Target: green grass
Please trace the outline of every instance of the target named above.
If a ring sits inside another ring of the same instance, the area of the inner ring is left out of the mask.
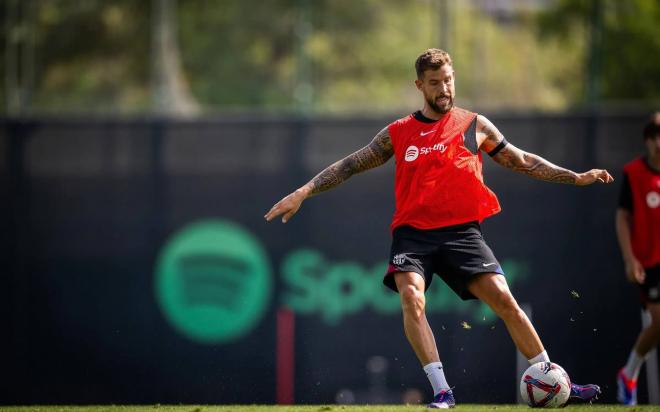
[[[220,406],[198,405],[144,405],[138,406],[128,405],[124,406],[109,405],[105,406],[16,406],[6,407],[0,406],[0,411],[5,412],[132,412],[266,412],[270,411],[279,412],[402,412],[408,411],[413,412],[429,411],[422,405],[411,406],[385,405],[357,406],[327,405],[284,406],[264,405],[228,405]],[[660,405],[646,405],[630,407],[615,405],[593,404],[595,405],[570,405],[564,409],[570,412],[627,411],[646,412],[656,411],[660,412]],[[499,412],[518,411],[531,411],[529,407],[518,405],[492,405],[462,404],[453,409],[457,412],[495,411]]]

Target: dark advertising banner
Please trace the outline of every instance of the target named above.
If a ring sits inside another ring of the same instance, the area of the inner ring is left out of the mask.
[[[272,403],[292,400],[297,403],[400,403],[429,398],[429,384],[404,336],[398,296],[381,285],[390,243],[389,225],[393,210],[393,164],[354,177],[335,190],[307,200],[290,223],[265,222],[263,216],[272,204],[329,164],[366,144],[390,119],[264,119],[187,121],[41,120],[4,120],[0,125],[0,210],[2,282],[0,313],[6,331],[0,344],[4,356],[0,404],[66,403]],[[566,368],[574,381],[600,383],[607,403],[615,400],[615,372],[624,361],[640,327],[636,290],[625,282],[614,231],[614,219],[619,183],[581,188],[536,181],[497,166],[485,156],[485,181],[498,195],[504,211],[483,223],[484,236],[505,269],[510,286],[519,302],[531,309],[533,320],[552,359]],[[436,277],[427,295],[427,311],[451,385],[461,403],[515,402],[518,384],[515,349],[502,322],[484,305],[476,301],[463,302]],[[618,178],[623,164],[642,152],[641,129],[646,113],[614,116],[489,116],[513,144],[573,169],[607,168]]]

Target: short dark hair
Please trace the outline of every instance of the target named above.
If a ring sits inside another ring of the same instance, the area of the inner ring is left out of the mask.
[[[649,139],[655,138],[656,136],[660,135],[660,112],[655,112],[651,117],[650,121],[645,125],[643,132],[644,140]]]
[[[435,48],[430,48],[423,52],[417,59],[415,63],[415,67],[418,79],[422,78],[424,71],[429,70],[436,70],[440,68],[444,65],[452,66],[452,61],[450,55],[443,50]]]

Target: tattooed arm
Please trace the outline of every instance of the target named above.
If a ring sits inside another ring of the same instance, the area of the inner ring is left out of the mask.
[[[612,177],[606,170],[594,169],[584,173],[577,173],[556,165],[537,155],[526,152],[505,141],[504,137],[499,131],[486,117],[479,115],[477,122],[477,143],[480,148],[488,153],[496,152],[492,156],[497,163],[505,167],[528,175],[541,180],[552,182],[579,185],[588,185],[596,182],[609,183],[613,181]]]
[[[391,158],[394,152],[390,138],[388,127],[384,127],[373,139],[368,145],[331,165],[322,171],[303,187],[309,192],[308,197],[315,195],[335,187],[349,178],[354,174],[359,173],[384,164]]]
[[[298,210],[305,199],[338,186],[353,175],[384,164],[391,158],[394,152],[390,137],[388,128],[384,127],[373,139],[368,145],[351,154],[329,166],[304,185],[275,204],[264,217],[268,221],[282,214],[282,222],[286,223]]]

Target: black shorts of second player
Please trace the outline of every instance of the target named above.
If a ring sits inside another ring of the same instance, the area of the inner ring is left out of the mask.
[[[646,275],[644,283],[639,285],[642,305],[645,308],[648,303],[660,303],[660,264],[650,268],[646,268],[645,271]]]
[[[422,230],[407,226],[398,227],[394,230],[388,270],[383,280],[384,284],[394,291],[398,291],[394,278],[394,272],[417,272],[425,278],[425,290],[429,288],[434,274],[438,274],[449,287],[460,297],[464,300],[477,298],[468,289],[467,285],[476,276],[483,273],[493,273],[504,274],[500,265],[493,253],[483,238],[480,226],[476,221],[464,224],[431,230]]]

